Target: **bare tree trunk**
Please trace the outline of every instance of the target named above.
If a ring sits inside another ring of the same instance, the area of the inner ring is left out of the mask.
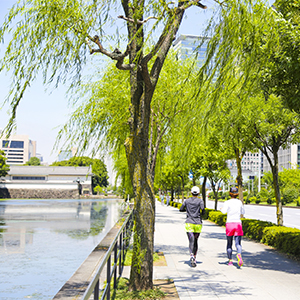
[[[266,147],[262,147],[261,150],[266,157],[271,167],[273,178],[273,185],[275,194],[276,202],[276,207],[277,225],[282,226],[283,226],[283,213],[281,197],[279,186],[279,179],[278,172],[279,174],[278,165],[278,156],[279,146],[277,145],[273,145],[272,148],[272,152],[274,161],[273,163],[270,157]]]
[[[278,151],[275,150],[277,149],[273,149],[273,157],[274,161],[273,165],[271,159],[267,157],[269,161],[271,168],[273,176],[273,185],[275,194],[276,202],[276,209],[277,221],[277,225],[282,226],[283,226],[283,213],[281,197],[279,186],[278,167]]]
[[[132,112],[133,118],[133,122],[131,125],[131,134],[125,143],[128,165],[134,193],[134,207],[137,213],[134,216],[134,239],[132,264],[130,276],[130,288],[133,290],[143,290],[153,288],[153,265],[154,233],[155,211],[155,201],[154,197],[153,184],[148,166],[148,123],[150,111],[149,104],[145,95],[140,98],[140,109]],[[142,106],[144,110],[142,116],[139,112]]]
[[[218,198],[218,192],[216,190],[216,186],[214,181],[212,180],[210,180],[212,189],[214,194],[215,201],[215,205],[214,209],[217,210]]]
[[[144,41],[143,22],[136,22],[143,20],[145,0],[134,1],[134,6],[127,0],[122,0],[122,4],[127,22],[128,38],[129,43],[127,48],[129,56],[129,65],[124,66],[122,58],[117,62],[117,67],[124,70],[130,70],[131,101],[130,112],[131,116],[128,121],[130,128],[130,134],[125,143],[126,155],[135,199],[134,206],[136,212],[134,216],[134,238],[133,253],[130,277],[130,290],[145,290],[153,288],[153,258],[154,236],[155,208],[153,182],[156,158],[150,163],[149,158],[149,130],[151,107],[151,103],[158,79],[166,57],[181,23],[184,12],[183,8],[175,8],[173,13],[168,14],[165,27],[156,44],[148,54],[144,56]],[[149,72],[148,65],[151,59],[155,60]],[[152,174],[149,166],[152,165]]]
[[[243,156],[242,154],[241,156],[240,150],[236,148],[235,151],[237,167],[237,172],[238,170],[237,177],[236,177],[238,188],[239,194],[239,198],[244,204],[243,193],[243,185],[242,168],[241,163]]]
[[[185,186],[184,181],[184,177],[180,175],[178,176],[181,178],[182,188],[182,204],[184,201],[184,190]]]

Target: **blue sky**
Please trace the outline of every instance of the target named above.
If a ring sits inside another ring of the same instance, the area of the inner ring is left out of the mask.
[[[62,86],[50,93],[46,91],[40,80],[35,81],[26,93],[17,111],[17,125],[16,134],[24,134],[29,135],[29,138],[37,142],[37,152],[43,156],[45,162],[51,163],[57,159],[58,150],[52,152],[53,147],[60,126],[64,124],[68,119],[68,117],[72,111],[72,108],[68,106],[68,101],[66,95],[66,88]],[[205,23],[211,14],[215,3],[213,0],[203,0],[202,3],[208,6],[208,10],[203,10],[196,7],[193,7],[188,10],[180,28],[179,34],[189,34],[200,35],[202,31],[205,27]],[[1,91],[0,102],[2,106],[10,84],[10,77],[4,74],[0,73],[0,85]],[[17,0],[0,0],[0,23],[2,24],[5,16],[8,12],[10,8]],[[4,128],[9,118],[7,111],[9,107],[6,104],[0,112],[0,128]],[[0,43],[0,58],[3,54],[6,46]]]

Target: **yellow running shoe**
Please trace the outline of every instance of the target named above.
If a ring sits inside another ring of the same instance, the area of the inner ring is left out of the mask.
[[[241,267],[243,265],[243,261],[242,256],[239,252],[236,257],[237,257],[238,261],[238,265]]]

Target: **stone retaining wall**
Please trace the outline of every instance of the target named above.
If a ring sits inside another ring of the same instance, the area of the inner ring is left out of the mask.
[[[22,198],[31,199],[66,199],[79,198],[78,194],[78,190],[76,187],[74,190],[54,189],[14,189],[0,188],[0,198],[7,198],[18,199]]]

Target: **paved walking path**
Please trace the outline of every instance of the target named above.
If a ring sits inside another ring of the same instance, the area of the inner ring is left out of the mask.
[[[177,208],[163,206],[157,201],[156,206],[155,249],[164,252],[168,267],[154,267],[154,279],[173,279],[179,296],[181,300],[224,299],[241,299],[269,300],[273,299],[288,300],[300,300],[300,264],[286,258],[269,247],[243,238],[242,243],[244,265],[240,268],[237,264],[237,259],[234,260],[234,266],[227,266],[225,228],[204,220],[202,232],[199,241],[199,248],[197,258],[197,268],[191,268],[189,262],[188,240],[184,229],[185,213],[181,213]],[[235,259],[235,250],[233,255]]]

